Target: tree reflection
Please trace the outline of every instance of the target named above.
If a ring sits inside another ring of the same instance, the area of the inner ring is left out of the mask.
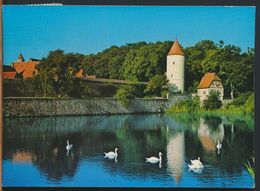
[[[169,172],[176,182],[176,184],[180,183],[187,161],[200,156],[202,160],[206,159],[208,165],[213,165],[217,167],[222,174],[227,173],[240,172],[243,167],[244,163],[253,153],[253,128],[247,128],[251,121],[244,122],[240,117],[240,120],[232,120],[218,116],[198,116],[178,115],[174,116],[162,115],[122,115],[118,116],[100,116],[78,117],[57,117],[35,118],[12,118],[4,120],[4,138],[3,159],[24,162],[30,162],[36,166],[43,174],[51,180],[58,182],[65,178],[73,178],[79,168],[79,163],[84,160],[90,160],[96,163],[102,164],[103,168],[110,173],[115,173],[119,172],[141,177],[146,176],[154,176],[158,173]],[[157,156],[159,151],[164,154],[161,168],[156,165],[150,165],[145,163],[145,157],[150,156]],[[113,161],[104,160],[104,151],[113,149],[118,146],[118,154],[117,163]],[[218,157],[215,151],[217,140],[221,141],[223,145],[222,153]],[[67,155],[66,146],[66,140],[70,140],[73,145],[73,149]]]

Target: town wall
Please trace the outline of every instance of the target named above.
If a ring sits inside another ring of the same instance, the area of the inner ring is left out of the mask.
[[[126,106],[120,101],[116,99],[112,98],[95,98],[85,99],[63,98],[21,98],[23,97],[17,98],[5,97],[3,101],[4,108],[4,117],[16,117],[39,116],[59,116],[82,115],[88,115],[111,114],[120,114],[143,113],[156,113],[162,112],[180,100],[189,99],[189,96],[180,95],[176,95],[169,99],[157,98],[138,98],[130,100],[129,104]]]

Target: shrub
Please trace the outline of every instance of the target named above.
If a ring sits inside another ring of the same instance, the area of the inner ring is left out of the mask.
[[[121,86],[117,91],[114,97],[118,99],[124,106],[128,107],[130,103],[130,99],[133,99],[135,96],[136,89],[132,86],[128,85],[126,86]]]
[[[210,94],[208,95],[206,100],[203,101],[203,107],[207,110],[211,110],[220,108],[222,105],[222,101],[220,99],[220,93],[216,91],[212,90],[208,93]]]
[[[199,97],[198,98],[197,96],[192,99],[183,100],[176,103],[167,111],[175,113],[185,112],[190,113],[194,113],[198,112],[200,108],[200,104]]]
[[[144,93],[148,96],[162,96],[162,92],[166,90],[167,92],[168,88],[167,85],[168,81],[164,75],[155,75],[148,83],[148,84],[145,90],[144,89]]]
[[[231,102],[226,105],[225,108],[227,108],[227,109],[231,106],[236,106],[234,107],[243,106],[247,100],[253,93],[251,92],[247,92],[245,93],[240,94],[236,99],[235,99]]]
[[[244,108],[246,113],[254,113],[254,94],[252,94],[246,101],[245,103],[245,107]]]

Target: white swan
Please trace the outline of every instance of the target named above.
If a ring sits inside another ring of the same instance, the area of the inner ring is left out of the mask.
[[[194,169],[203,168],[204,167],[200,160],[200,157],[198,157],[198,159],[191,160],[191,165],[188,164],[188,165],[190,169]]]
[[[118,155],[117,150],[118,152],[118,148],[115,148],[115,152],[111,151],[107,153],[105,152],[104,151],[105,157],[106,158],[112,159],[117,158]]]
[[[188,165],[192,167],[189,167],[189,171],[193,171],[194,173],[201,174],[203,170],[203,166],[202,168],[195,168],[191,166],[193,165]]]
[[[72,149],[73,144],[69,144],[69,141],[67,140],[66,150],[68,151]]]
[[[146,158],[146,162],[153,163],[155,163],[160,162],[161,164],[162,159],[162,155],[163,155],[160,151],[159,153],[159,158],[152,156],[153,157]]]
[[[202,164],[200,160],[200,157],[198,157],[198,159],[191,160],[191,165],[198,165],[199,166],[200,165],[201,167]]]
[[[218,142],[216,146],[216,147],[218,150],[222,149],[222,145],[218,139]]]

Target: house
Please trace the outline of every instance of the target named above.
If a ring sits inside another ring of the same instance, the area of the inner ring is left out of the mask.
[[[16,61],[12,63],[12,67],[13,67],[17,74],[22,74],[22,75],[24,79],[32,77],[36,75],[37,75],[36,65],[37,66],[42,61],[37,59],[31,58],[27,61],[26,62],[22,54],[20,54],[17,60],[18,61]],[[80,78],[85,77],[85,73],[83,69],[80,69],[79,72],[76,73],[76,77]],[[11,75],[10,73],[9,75]]]
[[[18,74],[22,74],[22,75],[24,79],[32,77],[37,74],[36,66],[40,63],[40,60],[34,59],[32,59],[32,58],[27,61],[25,61],[23,56],[24,55],[20,54],[16,62],[12,62],[14,63],[12,65]]]
[[[200,98],[201,103],[202,102],[206,99],[209,94],[210,91],[212,90],[216,91],[220,93],[220,98],[223,102],[224,90],[222,83],[220,79],[217,75],[216,73],[206,73],[202,78],[200,82],[197,90],[197,94]]]

